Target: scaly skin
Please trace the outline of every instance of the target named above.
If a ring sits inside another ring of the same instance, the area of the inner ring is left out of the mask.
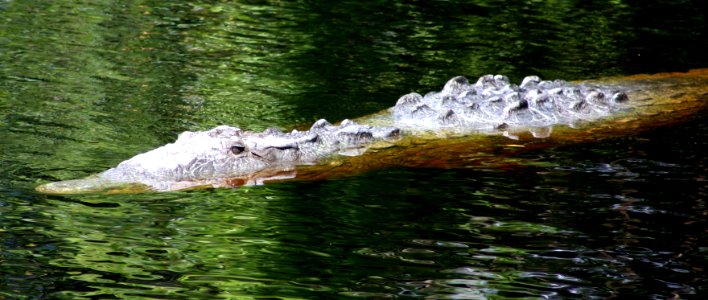
[[[175,190],[260,184],[268,180],[298,179],[312,180],[394,165],[448,167],[480,164],[506,166],[512,154],[529,149],[602,139],[675,123],[705,108],[708,96],[708,68],[684,73],[670,73],[601,79],[573,84],[562,81],[543,81],[530,75],[519,85],[510,84],[505,76],[484,76],[472,85],[463,77],[454,77],[439,92],[422,95],[414,93],[403,95],[391,109],[353,121],[346,120],[335,127],[324,120],[317,121],[309,130],[286,133],[271,129],[258,133],[221,125],[209,131],[181,133],[176,142],[136,156],[102,173],[83,179],[50,183],[36,187],[40,193],[67,194],[101,192],[115,193]]]

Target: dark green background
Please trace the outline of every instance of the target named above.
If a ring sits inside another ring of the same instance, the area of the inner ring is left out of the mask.
[[[530,74],[568,80],[708,67],[705,14],[700,1],[62,1],[0,1],[0,298],[215,298],[260,297],[301,298],[358,296],[441,297],[607,297],[618,294],[664,297],[706,294],[708,280],[702,266],[706,265],[706,125],[701,115],[681,126],[610,141],[528,153],[519,169],[388,169],[345,178],[311,182],[292,182],[230,190],[142,195],[61,197],[35,194],[33,187],[42,182],[78,178],[107,169],[127,158],[173,140],[178,132],[228,124],[251,130],[304,126],[322,117],[334,121],[362,116],[389,107],[404,93],[437,90],[454,75],[506,74],[514,81]]]

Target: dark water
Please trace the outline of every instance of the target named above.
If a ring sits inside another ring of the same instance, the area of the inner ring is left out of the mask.
[[[384,169],[349,177],[307,182],[287,182],[237,189],[139,195],[45,196],[32,190],[38,183],[83,177],[110,167],[127,158],[173,140],[177,133],[226,123],[257,131],[272,126],[289,129],[324,117],[332,121],[361,116],[388,107],[403,93],[436,90],[451,76],[503,73],[515,80],[529,74],[568,80],[647,72],[676,71],[708,66],[705,14],[699,1],[338,1],[22,1],[0,1],[0,299],[75,299],[322,298],[373,297],[482,299],[527,298],[702,298],[708,295],[708,238],[706,117],[701,114],[681,125],[594,143],[529,152],[518,158],[526,162],[514,168]]]

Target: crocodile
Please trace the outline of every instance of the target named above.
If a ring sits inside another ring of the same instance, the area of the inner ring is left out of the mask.
[[[705,108],[708,91],[708,68],[681,73],[668,73],[599,79],[571,83],[563,80],[542,80],[537,76],[527,76],[518,84],[511,83],[504,75],[485,75],[473,83],[463,76],[451,78],[440,91],[423,95],[413,92],[400,97],[394,106],[375,114],[353,120],[344,120],[335,125],[323,119],[316,121],[309,129],[286,132],[271,128],[258,133],[224,125],[203,131],[181,133],[175,142],[135,156],[106,171],[86,178],[47,183],[37,186],[36,191],[49,194],[72,194],[97,192],[118,193],[152,191],[171,191],[200,188],[229,187],[262,184],[266,181],[299,178],[309,179],[396,164],[447,167],[461,163],[460,158],[480,153],[486,153],[515,141],[513,149],[524,150],[573,142],[591,141],[613,136],[628,134],[679,121]],[[490,162],[489,155],[479,155],[478,159],[485,158]]]

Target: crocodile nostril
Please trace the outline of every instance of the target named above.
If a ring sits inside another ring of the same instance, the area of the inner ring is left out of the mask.
[[[234,154],[239,154],[245,151],[245,146],[241,145],[234,145],[230,147],[230,151]]]

